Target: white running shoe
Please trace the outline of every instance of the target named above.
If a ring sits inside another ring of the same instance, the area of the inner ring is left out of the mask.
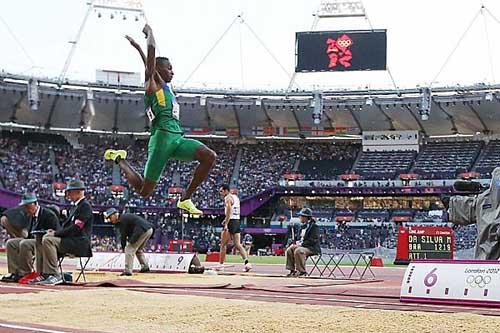
[[[252,265],[249,263],[248,263],[244,265],[244,272],[248,272],[252,269]]]

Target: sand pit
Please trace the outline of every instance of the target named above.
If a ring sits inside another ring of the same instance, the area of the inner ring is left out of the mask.
[[[193,296],[180,296],[148,294],[118,289],[99,289],[95,290],[80,290],[17,295],[9,294],[0,295],[0,303],[9,305],[1,307],[0,320],[17,320],[27,322],[110,332],[217,332],[393,332],[443,332],[444,327],[446,331],[461,332],[477,332],[496,331],[500,322],[500,318],[469,314],[448,314],[356,309],[340,307],[270,303],[239,300],[230,300]]]
[[[75,289],[70,291],[66,287],[56,291],[40,291],[36,293],[10,294],[0,294],[0,302],[3,306],[0,312],[0,320],[109,332],[176,332],[326,332],[444,332],[479,332],[496,331],[500,324],[500,317],[490,316],[468,313],[438,313],[390,310],[380,310],[342,306],[297,304],[280,302],[265,302],[245,299],[243,294],[239,300],[220,297],[148,293],[118,288]],[[229,283],[236,288],[244,284],[277,285],[312,283],[307,279],[291,279],[275,277],[260,277],[251,275],[218,275],[214,276],[181,274],[135,274],[134,279],[152,283],[185,284],[218,284]],[[92,282],[117,279],[118,273],[109,273],[100,272],[87,274],[88,281]],[[376,283],[369,283],[363,287],[375,287]],[[0,266],[0,274],[5,272],[5,266]],[[315,284],[324,282],[315,280]],[[418,306],[411,306],[416,310]]]

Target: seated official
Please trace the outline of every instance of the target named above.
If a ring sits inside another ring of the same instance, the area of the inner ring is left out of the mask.
[[[8,235],[12,238],[27,238],[30,219],[25,210],[22,206],[12,208],[8,209],[3,212],[0,217],[0,225],[6,230]]]
[[[122,249],[125,253],[125,270],[119,275],[124,276],[132,276],[134,255],[136,256],[141,266],[140,273],[145,273],[150,271],[150,269],[146,258],[143,252],[144,247],[153,234],[153,225],[141,217],[133,214],[128,214],[128,213],[120,215],[115,208],[109,208],[104,214],[105,220],[111,222],[116,228],[119,233]]]
[[[33,194],[25,194],[19,206],[24,210],[29,219],[29,223],[28,238],[12,238],[8,240],[6,245],[8,269],[9,275],[3,277],[1,282],[17,282],[24,276],[33,271],[33,258],[36,252],[36,272],[41,273],[43,260],[42,256],[41,243],[34,240],[33,231],[40,231],[52,229],[59,230],[59,220],[52,210],[48,208],[40,206],[37,201],[37,197]]]
[[[300,233],[297,236],[296,243],[289,246],[286,251],[286,268],[291,272],[286,276],[292,276],[301,277],[307,275],[305,266],[307,257],[314,255],[321,254],[319,235],[319,229],[312,215],[312,210],[308,208],[304,208],[299,213],[301,225]]]
[[[66,187],[66,196],[74,205],[68,213],[68,216],[62,225],[62,229],[58,230],[49,230],[42,240],[43,262],[43,272],[41,281],[36,281],[36,284],[45,285],[55,285],[63,283],[63,279],[58,270],[58,257],[61,255],[73,255],[79,257],[88,257],[92,255],[91,248],[91,239],[93,219],[92,207],[85,197],[85,187],[82,181],[76,180],[71,180]]]

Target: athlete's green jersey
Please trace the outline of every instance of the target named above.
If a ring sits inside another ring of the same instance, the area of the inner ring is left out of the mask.
[[[145,166],[144,175],[145,178],[156,183],[158,182],[169,159],[185,161],[191,161],[195,159],[196,155],[196,150],[203,145],[201,142],[191,139],[185,138],[183,132],[179,119],[179,107],[174,94],[166,83],[162,88],[155,93],[150,95],[146,94],[144,100],[147,108],[146,112],[151,122],[151,134],[148,146],[148,159]]]
[[[153,133],[158,129],[162,129],[172,133],[182,134],[183,132],[179,119],[179,106],[174,95],[171,90],[168,84],[164,84],[162,88],[157,91],[153,94],[145,94],[144,101],[147,109],[146,112],[151,122],[151,132]]]

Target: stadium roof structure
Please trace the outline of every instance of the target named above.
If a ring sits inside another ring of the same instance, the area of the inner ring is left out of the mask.
[[[358,138],[363,131],[402,130],[418,130],[427,136],[454,135],[458,134],[469,135],[479,134],[494,135],[500,134],[500,86],[477,85],[468,87],[432,88],[432,108],[428,119],[424,121],[419,109],[422,98],[422,89],[394,90],[296,91],[253,91],[186,89],[177,91],[179,102],[181,106],[181,122],[187,134],[203,136],[238,137],[267,137]],[[149,125],[144,110],[142,87],[123,87],[67,81],[63,84],[46,79],[34,79],[17,75],[3,74],[0,78],[0,126],[5,127],[16,127],[49,130],[58,130],[145,135]],[[323,103],[320,124],[313,123],[314,95],[320,95]],[[29,87],[36,84],[37,96],[33,97]],[[37,107],[33,109],[33,101]]]

